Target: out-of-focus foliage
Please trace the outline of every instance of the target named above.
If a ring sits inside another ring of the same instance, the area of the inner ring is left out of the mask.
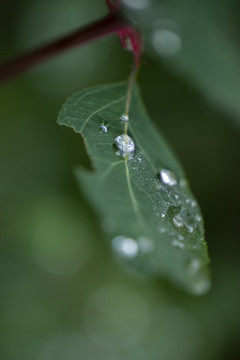
[[[237,359],[239,355],[240,316],[239,311],[240,294],[239,285],[240,268],[238,256],[239,250],[239,135],[227,120],[231,118],[206,101],[203,92],[199,93],[179,70],[145,56],[139,78],[145,103],[156,125],[160,127],[183,163],[194,192],[200,203],[206,223],[206,235],[212,261],[213,287],[207,295],[196,298],[173,289],[165,282],[155,282],[123,269],[112,257],[105,243],[102,229],[85,200],[84,192],[80,195],[72,173],[73,166],[80,163],[89,166],[89,162],[80,138],[71,131],[56,125],[56,116],[66,96],[85,86],[124,79],[129,71],[130,57],[122,51],[117,38],[112,37],[70,52],[1,87],[0,92],[0,191],[1,213],[0,223],[1,239],[0,265],[1,287],[1,328],[0,357],[5,360],[73,360],[77,359],[94,360],[197,359]],[[0,15],[1,60],[5,60],[36,43],[49,39],[105,14],[105,5],[98,0],[94,1],[24,1],[13,1],[4,1]],[[229,33],[235,45],[239,43],[238,2],[221,1],[213,1],[206,10],[209,16],[214,13],[223,22],[222,30],[226,37]],[[236,89],[232,89],[232,96],[237,97]],[[212,52],[212,63],[218,63]]]
[[[213,1],[171,0],[141,0],[140,2],[131,0],[122,0],[126,14],[145,34],[146,51],[161,61],[162,65],[174,73],[179,74],[200,90],[207,100],[229,114],[239,125],[240,111],[239,99],[240,87],[240,72],[239,65],[240,61],[239,38],[236,34],[239,30],[239,24],[235,18],[234,12],[239,10],[236,1],[230,1],[222,0],[221,6]]]

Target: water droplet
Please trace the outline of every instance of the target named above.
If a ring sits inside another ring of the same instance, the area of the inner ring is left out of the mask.
[[[193,285],[193,290],[195,294],[200,295],[204,294],[209,291],[210,287],[211,287],[211,283],[209,278],[205,276],[203,276],[193,282],[195,283]]]
[[[188,204],[190,204],[191,201],[188,197],[186,200],[185,198],[185,203]]]
[[[175,240],[172,241],[172,245],[175,247],[182,249],[185,247],[184,243],[180,242],[180,241],[175,239]]]
[[[166,214],[162,213],[161,216],[163,218],[167,217],[166,216]]]
[[[124,46],[125,50],[129,51],[130,52],[134,51],[133,50],[133,46],[131,38],[129,36],[125,36],[124,39]]]
[[[160,172],[160,177],[163,183],[167,185],[172,186],[177,185],[177,178],[175,174],[171,171],[170,170],[162,169]]]
[[[139,248],[141,252],[145,253],[149,253],[153,251],[154,247],[154,244],[149,240],[143,237],[139,237],[137,241],[138,241]]]
[[[142,160],[139,156],[137,159],[139,163],[142,161]]]
[[[192,200],[191,202],[191,206],[194,207],[196,207],[197,204],[195,200]]]
[[[139,248],[137,243],[134,239],[125,237],[126,236],[116,236],[112,241],[112,246],[115,251],[120,255],[130,258],[131,258],[137,255]]]
[[[183,225],[183,221],[181,217],[181,216],[180,212],[179,214],[176,214],[173,218],[172,220],[175,226],[178,227],[182,227]]]
[[[120,156],[125,159],[130,159],[134,156],[135,148],[135,144],[133,140],[128,135],[124,134],[122,134],[115,138],[113,145],[118,150],[116,153],[116,155]]]
[[[203,267],[200,261],[196,258],[191,260],[190,261],[187,266],[187,275],[190,281],[191,287],[191,291],[195,294],[196,294],[200,295],[205,293],[209,290],[211,285],[210,280],[208,276],[207,269]]]
[[[182,219],[184,224],[189,232],[192,233],[194,230],[195,225],[196,225],[194,220],[188,210],[184,208],[183,210],[182,208],[181,215]]]
[[[196,215],[195,218],[195,219],[197,222],[201,222],[202,221],[202,217],[200,215]]]
[[[123,4],[135,10],[142,10],[146,8],[150,4],[150,0],[122,0]]]
[[[122,120],[120,121],[127,122],[129,121],[129,116],[127,114],[122,114],[124,115],[121,115],[120,119]]]
[[[157,53],[161,56],[166,57],[171,57],[177,54],[180,50],[182,46],[182,42],[181,38],[179,34],[179,25],[175,22],[171,20],[167,19],[159,19],[154,25],[154,29],[152,37],[152,43],[153,47]]]
[[[164,227],[160,226],[158,226],[158,231],[162,234],[166,232],[166,229]]]
[[[179,195],[175,194],[171,191],[167,194],[170,201],[171,205],[176,207],[181,205],[181,201]]]
[[[106,125],[105,124],[101,124],[99,127],[99,134],[101,134],[102,135],[107,133],[108,131],[108,129]]]
[[[195,274],[199,269],[201,266],[201,265],[200,261],[196,258],[194,259],[192,259],[189,264],[188,266],[188,270],[191,274]]]

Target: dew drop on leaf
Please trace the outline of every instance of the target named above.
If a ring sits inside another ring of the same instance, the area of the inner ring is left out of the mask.
[[[99,126],[99,134],[103,135],[107,133],[108,131],[108,129],[106,125],[103,124]]]
[[[177,178],[175,174],[171,171],[170,170],[162,169],[160,172],[160,177],[162,182],[167,185],[172,186],[177,185]]]
[[[181,214],[182,219],[184,224],[189,232],[192,233],[194,230],[194,228],[196,225],[195,221],[187,209],[183,208],[185,209],[182,209]]]
[[[207,272],[205,270],[198,259],[192,259],[188,262],[187,267],[187,275],[189,279],[191,282],[191,289],[193,293],[200,295],[206,293],[209,289],[211,285]]]
[[[128,122],[129,120],[129,116],[125,114],[121,115],[120,119],[124,122]]]
[[[174,216],[172,220],[174,225],[177,227],[179,227],[179,228],[183,226],[183,221],[180,214],[178,214]]]
[[[195,218],[195,219],[197,222],[201,222],[202,221],[202,217],[200,215],[196,215]]]
[[[134,239],[123,236],[116,236],[112,241],[112,246],[114,250],[115,251],[121,256],[129,258],[135,257],[138,253],[139,249],[139,247],[137,243]]]
[[[129,159],[133,158],[135,150],[135,144],[133,140],[128,135],[124,134],[123,134],[116,137],[113,144],[114,148],[117,149],[116,154],[117,155],[125,159]]]
[[[160,226],[158,227],[158,231],[162,234],[166,232],[166,229],[164,227]]]
[[[181,249],[185,248],[185,247],[184,243],[176,239],[172,241],[172,244],[173,246],[178,248]]]
[[[191,205],[193,208],[196,207],[197,204],[195,200],[192,200],[191,203]]]

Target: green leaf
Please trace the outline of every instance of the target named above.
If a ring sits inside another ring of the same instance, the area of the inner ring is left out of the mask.
[[[93,166],[93,171],[78,169],[76,173],[79,183],[97,212],[113,249],[118,259],[143,272],[156,277],[164,277],[181,287],[193,293],[203,293],[208,290],[210,284],[208,276],[207,265],[209,261],[206,244],[204,240],[203,225],[201,214],[197,204],[187,184],[182,168],[176,159],[163,138],[150,122],[141,101],[137,86],[134,87],[131,102],[128,132],[135,145],[135,151],[130,153],[127,159],[118,155],[119,151],[114,144],[116,138],[124,133],[124,124],[120,119],[125,107],[127,87],[126,83],[103,85],[80,91],[75,94],[65,103],[58,117],[58,123],[72,128],[82,135]],[[132,144],[127,140],[127,146]]]

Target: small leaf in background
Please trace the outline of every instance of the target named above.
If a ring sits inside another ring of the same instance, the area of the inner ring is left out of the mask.
[[[212,2],[206,1],[202,1],[194,2],[190,0],[186,0],[181,2],[175,0],[164,2],[158,0],[144,1],[145,6],[140,9],[136,6],[134,1],[124,0],[122,2],[125,7],[125,12],[128,17],[137,24],[145,36],[145,42],[146,52],[159,60],[164,67],[186,79],[201,91],[204,96],[212,103],[219,108],[230,115],[229,119],[234,119],[239,125],[240,113],[240,103],[239,99],[240,87],[240,59],[238,29],[235,29],[235,39],[229,31],[229,28],[233,30],[234,26],[232,18],[228,18],[229,14],[235,7],[238,14],[237,2],[234,6],[231,1],[227,2],[221,1],[222,8],[218,3],[215,9]],[[220,18],[216,14],[224,9],[224,16]]]
[[[103,228],[110,238],[112,248],[118,258],[135,268],[150,275],[164,277],[190,292],[198,294],[206,292],[210,285],[207,268],[209,262],[206,245],[204,238],[203,221],[198,205],[189,188],[181,167],[163,138],[157,131],[150,122],[141,101],[137,86],[134,87],[130,109],[128,135],[124,134],[124,122],[120,120],[125,108],[127,87],[126,83],[103,85],[80,91],[73,95],[64,105],[58,118],[59,124],[71,127],[83,137],[94,171],[89,171],[82,169],[77,170],[78,180],[97,212],[101,220]]]

